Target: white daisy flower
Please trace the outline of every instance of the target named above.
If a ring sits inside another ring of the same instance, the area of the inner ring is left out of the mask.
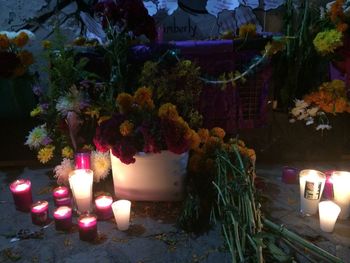
[[[38,149],[40,146],[45,145],[46,145],[52,141],[48,136],[48,132],[47,131],[45,123],[44,125],[38,126],[36,127],[31,131],[30,132],[25,143],[25,145],[27,145],[32,149]]]
[[[69,183],[69,176],[70,172],[74,170],[74,164],[72,160],[65,158],[64,158],[60,165],[57,165],[54,169],[54,177],[57,178],[57,183],[60,185],[68,185]]]
[[[109,152],[104,153],[97,151],[92,151],[91,156],[91,169],[93,170],[94,174],[94,181],[97,182],[107,177],[111,168],[111,163],[110,159]]]

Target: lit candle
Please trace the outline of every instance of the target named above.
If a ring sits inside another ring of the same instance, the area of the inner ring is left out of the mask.
[[[64,186],[60,186],[56,188],[53,191],[54,202],[56,207],[61,206],[70,206],[71,204],[71,200],[68,188]]]
[[[113,201],[112,197],[103,195],[104,196],[99,196],[99,197],[95,199],[96,214],[100,220],[106,220],[112,217],[113,214],[111,204],[112,206]]]
[[[45,225],[48,221],[48,202],[46,201],[39,201],[31,205],[31,213],[32,223],[36,225]]]
[[[318,206],[323,190],[326,178],[325,174],[319,171],[307,169],[308,170],[302,170],[299,175],[300,189],[300,210],[302,214],[308,216],[316,214],[317,210],[318,210]]]
[[[79,169],[72,171],[69,175],[69,181],[70,185],[77,208],[80,213],[89,212],[91,211],[92,195],[93,173],[93,171],[88,169]]]
[[[331,201],[323,201],[319,203],[319,211],[320,227],[322,231],[327,232],[332,232],[334,228],[336,221],[341,210],[341,209],[338,205]]]
[[[66,206],[60,206],[54,210],[53,217],[54,217],[55,225],[56,230],[63,231],[65,231],[71,229],[72,225],[72,210],[70,207]]]
[[[78,169],[90,169],[90,152],[79,152],[75,154],[75,168]]]
[[[282,182],[286,183],[287,184],[296,184],[298,181],[298,169],[292,167],[284,166],[282,172]]]
[[[97,218],[96,216],[91,214],[85,213],[86,214],[82,214],[78,219],[79,234],[80,240],[87,241],[92,241],[96,239],[97,237]]]
[[[10,186],[10,189],[12,193],[15,205],[17,210],[24,212],[28,212],[31,210],[31,206],[33,202],[32,197],[31,186],[31,182],[28,180],[22,179],[14,181]]]
[[[331,177],[333,182],[334,200],[340,207],[341,209],[339,216],[340,219],[346,219],[349,217],[350,211],[350,173],[345,171],[334,171]]]
[[[123,231],[129,229],[130,213],[131,202],[127,200],[118,200],[112,204],[113,213],[117,224],[118,229]]]

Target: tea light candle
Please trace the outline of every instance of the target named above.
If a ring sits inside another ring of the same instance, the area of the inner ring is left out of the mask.
[[[32,223],[36,225],[44,225],[47,223],[48,219],[48,202],[46,201],[38,201],[31,206],[31,213]]]
[[[93,171],[88,169],[79,169],[72,171],[69,175],[69,182],[77,208],[80,213],[89,212],[91,211],[92,195],[93,173]]]
[[[341,209],[339,216],[340,219],[346,219],[349,217],[350,211],[350,172],[342,171],[334,171],[331,177],[333,182],[334,198],[335,203],[339,205]]]
[[[316,170],[307,169],[301,171],[299,175],[300,189],[300,210],[302,214],[308,216],[316,214],[317,210],[318,210],[318,206],[323,190],[326,178],[325,174],[321,172]]]
[[[75,168],[78,169],[90,169],[90,152],[79,152],[75,154]]]
[[[80,240],[87,241],[92,241],[96,239],[97,237],[97,218],[96,216],[91,214],[85,213],[86,214],[82,214],[78,219],[79,234]]]
[[[65,231],[71,229],[72,225],[72,210],[70,207],[66,206],[61,206],[57,208],[54,211],[53,215],[55,223],[55,229],[59,231]]]
[[[53,191],[54,202],[56,207],[61,206],[70,206],[71,204],[71,200],[68,188],[64,186],[60,186],[56,188]]]
[[[287,184],[296,184],[298,181],[298,169],[292,167],[284,166],[282,172],[282,182],[283,182]]]
[[[107,196],[103,195],[98,197],[95,199],[96,214],[100,220],[106,220],[112,217],[113,214],[111,204],[112,206],[113,200],[111,196]]]
[[[131,202],[127,200],[118,200],[112,204],[113,213],[117,224],[118,229],[122,231],[129,229],[130,213]]]
[[[15,205],[17,210],[24,212],[28,212],[31,210],[31,206],[33,202],[32,197],[31,186],[31,182],[28,180],[24,179],[20,179],[15,181],[11,183],[10,188],[10,189],[12,193]]]
[[[336,221],[341,210],[341,209],[338,205],[331,201],[323,201],[319,203],[319,211],[320,227],[322,231],[327,232],[332,232],[334,228],[335,224]]]

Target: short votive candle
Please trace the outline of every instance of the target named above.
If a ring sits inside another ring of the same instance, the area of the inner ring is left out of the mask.
[[[341,219],[346,219],[349,217],[350,213],[350,172],[344,171],[334,171],[332,174],[331,178],[333,183],[334,201],[336,204],[340,206],[341,210],[339,217]]]
[[[53,194],[54,202],[56,207],[61,206],[70,206],[71,204],[71,200],[69,190],[67,187],[63,186],[59,186],[53,190]]]
[[[87,241],[94,241],[97,237],[97,218],[95,215],[87,213],[84,214],[83,214],[78,218],[78,222],[79,234],[80,240]]]
[[[98,197],[95,200],[95,212],[99,220],[106,220],[112,217],[113,215],[112,208],[111,206],[113,202],[113,198],[110,196],[103,195]]]
[[[90,169],[91,165],[90,164],[90,152],[79,152],[75,154],[75,168],[78,169]]]
[[[334,229],[335,224],[341,209],[338,205],[331,201],[323,201],[319,203],[319,211],[320,227],[322,231],[327,232],[332,232]]]
[[[48,221],[48,202],[46,201],[38,201],[31,205],[31,213],[32,223],[36,225],[41,225],[39,226],[45,225]]]
[[[131,202],[128,200],[118,200],[112,204],[113,213],[116,221],[117,226],[119,230],[124,231],[128,229],[129,228],[130,220],[130,214]]]
[[[20,179],[15,181],[10,184],[10,189],[12,193],[16,209],[23,212],[28,212],[31,210],[31,206],[33,202],[32,195],[31,186],[31,182],[28,180],[24,179]]]
[[[57,208],[54,211],[53,215],[55,223],[55,229],[59,231],[66,231],[71,229],[72,225],[72,211],[71,207],[65,206],[61,206]]]

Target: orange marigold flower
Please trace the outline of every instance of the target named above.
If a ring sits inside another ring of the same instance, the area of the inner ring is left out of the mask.
[[[21,47],[25,46],[27,43],[29,39],[29,36],[24,32],[20,32],[13,40],[13,42],[16,46]]]
[[[199,132],[197,132],[200,138],[202,143],[206,143],[209,137],[210,137],[209,130],[207,129],[202,128],[197,131]]]
[[[205,145],[207,153],[208,152],[213,152],[217,149],[219,149],[221,148],[223,144],[222,140],[218,137],[212,136],[210,136],[207,141],[206,145]]]
[[[341,113],[345,111],[346,111],[346,109],[348,105],[347,101],[345,100],[347,99],[342,98],[338,98],[335,102],[335,104],[334,109],[335,113]]]
[[[194,130],[190,129],[191,133],[190,146],[191,149],[198,149],[199,145],[200,145],[201,139],[200,137]]]
[[[34,59],[32,53],[28,51],[24,50],[18,53],[18,57],[20,60],[22,64],[22,65],[27,66],[28,66],[34,63]]]
[[[120,126],[120,132],[122,135],[123,136],[127,136],[131,134],[134,128],[134,124],[131,122],[127,120],[123,122]]]
[[[126,93],[120,93],[117,97],[117,99],[116,100],[119,107],[120,112],[122,113],[126,113],[131,111],[133,103],[134,103],[133,97],[130,94]]]
[[[178,114],[176,106],[171,103],[166,103],[162,105],[161,105],[158,112],[158,116],[163,119],[176,120],[180,119],[179,118],[179,114]]]
[[[152,99],[152,91],[150,88],[142,87],[136,91],[134,95],[134,102],[143,108],[149,109],[153,109],[154,107],[154,103]]]
[[[0,48],[3,49],[7,49],[9,47],[10,43],[9,39],[8,39],[7,35],[3,34],[0,34]]]
[[[214,136],[218,137],[222,139],[224,138],[226,134],[224,130],[225,129],[223,129],[219,127],[215,127],[213,128],[212,128],[210,132],[212,136]]]

